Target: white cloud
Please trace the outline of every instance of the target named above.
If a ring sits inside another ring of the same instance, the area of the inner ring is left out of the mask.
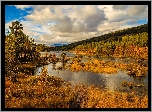
[[[80,26],[83,31],[89,30],[87,31],[95,31],[98,25],[105,20],[106,20],[105,15],[103,10],[100,10],[96,7],[98,6],[84,6],[80,8],[73,6],[58,6],[60,7],[55,6],[50,8],[49,6],[44,7],[39,7],[39,11],[36,8],[33,13],[34,14],[27,15],[25,18],[29,20],[31,20],[36,23],[39,23],[44,24],[48,22],[52,21],[57,23],[52,30],[58,30],[62,32],[66,32],[67,31],[71,32],[80,31],[76,29],[80,28],[78,27]],[[66,10],[70,9],[72,10],[67,13],[69,14],[66,14],[61,10],[65,8],[65,9]],[[81,22],[84,25],[80,25]],[[53,10],[54,10],[54,12],[50,12]],[[86,24],[87,26],[89,28],[86,28]],[[75,14],[72,13],[75,11]],[[77,24],[77,26],[73,25],[76,24]],[[41,8],[43,9],[40,10],[40,8]],[[38,7],[37,5],[36,7]],[[82,29],[83,28],[85,29]]]
[[[105,11],[112,11],[113,9],[113,5],[99,5],[97,6],[99,9],[103,9]]]
[[[119,22],[128,18],[127,12],[122,10],[117,11],[115,10],[111,11],[110,11],[106,13],[106,17],[107,17],[109,22]]]
[[[110,23],[107,21],[107,23],[103,23],[105,24],[99,26],[98,28],[98,32],[101,32],[98,34],[105,34],[110,32],[111,31],[117,31],[115,30],[119,29],[119,27],[125,24],[127,24],[127,20],[123,20],[125,21],[118,22],[114,22]]]
[[[89,5],[87,5],[80,10],[81,12],[82,17],[87,24],[87,30],[90,31],[96,31],[98,26],[103,22],[105,22],[103,21],[107,19],[106,18],[103,10],[100,10],[96,7],[98,6]]]
[[[127,9],[128,5],[113,5],[113,9],[116,10],[123,10]]]
[[[20,22],[23,26],[23,32],[27,35],[29,35],[29,37],[33,37],[35,40],[37,36],[38,37],[44,34],[51,34],[51,31],[49,29],[50,26],[41,25],[41,26],[37,24],[33,24],[29,21],[20,21]],[[5,26],[5,31],[9,30],[9,26],[11,26],[12,22],[11,20],[10,22],[6,23]]]
[[[132,15],[131,16],[133,15],[134,16],[143,14],[146,10],[148,6],[146,5],[131,5],[130,7],[129,5],[128,11],[128,15]]]
[[[36,10],[40,11],[41,10],[47,8],[45,7],[49,7],[51,10],[55,8],[56,7],[60,8],[61,9],[68,9],[72,7],[72,5],[35,5],[33,8]]]
[[[25,17],[26,19],[32,21],[33,23],[46,24],[46,23],[52,21],[50,19],[56,16],[52,14],[54,13],[51,12],[49,7],[45,7],[45,9],[40,10],[42,11],[34,10],[33,13],[26,16]]]
[[[68,17],[65,17],[65,19],[61,21],[58,22],[58,24],[54,25],[55,26],[51,28],[52,31],[56,31],[65,32],[72,32],[72,27],[73,27],[72,23]]]
[[[148,19],[148,7],[146,6],[142,6],[136,5],[138,6],[118,5],[97,5],[99,6],[91,5],[86,5],[88,6],[82,5],[77,6],[75,5],[46,5],[26,6],[22,5],[22,6],[19,5],[15,7],[22,9],[22,10],[26,8],[31,7],[34,9],[27,13],[30,13],[24,17],[27,20],[21,21],[22,25],[23,23],[24,33],[34,38],[35,42],[38,43],[50,44],[66,42],[71,43],[69,42],[74,42],[89,38],[90,38],[114,31],[119,30],[126,28],[132,27],[133,26],[137,26],[136,22],[141,19]],[[129,21],[132,25],[126,25]],[[5,24],[7,25],[12,23],[10,22]]]
[[[29,8],[34,6],[32,5],[13,5],[17,8],[23,10],[26,8]]]

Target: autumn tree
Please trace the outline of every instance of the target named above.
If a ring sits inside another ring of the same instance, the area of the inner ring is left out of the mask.
[[[10,74],[14,71],[17,71],[18,67],[16,69],[15,66],[19,64],[21,65],[21,64],[23,60],[21,60],[22,56],[24,59],[24,61],[28,61],[29,58],[33,60],[32,61],[38,57],[38,52],[35,51],[35,48],[36,44],[34,44],[34,40],[30,38],[29,40],[29,36],[24,34],[23,31],[23,25],[19,23],[21,22],[16,21],[14,22],[12,22],[12,26],[9,26],[10,29],[10,33],[9,31],[7,36],[6,34],[5,41],[5,70],[6,74]],[[24,57],[23,55],[24,53]]]

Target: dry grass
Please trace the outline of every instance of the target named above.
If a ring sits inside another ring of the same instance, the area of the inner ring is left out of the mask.
[[[89,62],[79,63],[81,62],[78,63],[77,61],[73,60],[73,62],[70,66],[70,70],[73,71],[77,72],[78,71],[83,70],[84,71],[88,71],[96,73],[109,73],[107,74],[117,73],[117,69],[112,66],[114,64],[109,62],[107,63],[106,64],[103,60],[101,61],[100,61],[96,59],[90,59]]]
[[[8,108],[147,108],[148,106],[148,95],[138,96],[134,93],[112,92],[102,90],[94,86],[77,85],[73,86],[72,87],[70,83],[65,83],[62,79],[58,77],[45,75],[35,76],[26,76],[25,73],[23,78],[23,74],[18,76],[22,77],[22,80],[18,80],[17,82],[13,83],[10,79],[6,77],[5,80],[5,107]],[[46,73],[44,69],[43,73]]]
[[[114,74],[118,72],[117,69],[126,70],[128,71],[128,75],[137,76],[137,77],[144,76],[146,75],[148,70],[148,66],[144,66],[139,63],[130,63],[126,64],[118,62],[107,61],[105,62],[104,60],[100,60],[92,58],[88,59],[88,62],[81,63],[81,61],[79,62],[75,59],[74,58],[72,64],[70,64],[70,67],[69,65],[71,71],[77,72],[83,70],[83,71],[87,71],[97,73],[101,73]]]
[[[112,74],[117,73],[117,69],[112,67],[107,67],[102,70],[104,70],[104,74],[105,73],[111,74],[114,73]]]

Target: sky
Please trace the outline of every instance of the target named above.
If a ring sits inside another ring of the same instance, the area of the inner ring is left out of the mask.
[[[58,44],[67,44],[99,36],[111,32],[141,25],[146,24],[148,21],[148,5],[6,5],[5,8],[5,33],[7,36],[7,31],[9,30],[9,26],[11,26],[12,22],[16,21],[16,20],[23,24],[23,32],[31,38],[33,38],[35,43],[39,44],[43,44],[51,46]]]

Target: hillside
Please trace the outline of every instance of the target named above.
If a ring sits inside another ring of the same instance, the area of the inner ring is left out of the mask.
[[[61,46],[57,47],[53,47],[51,50],[69,50],[75,48],[75,47],[80,45],[85,44],[92,42],[96,42],[105,41],[103,42],[111,41],[116,40],[114,41],[121,40],[122,40],[122,37],[126,35],[131,35],[140,33],[145,32],[149,33],[148,32],[148,23],[140,26],[129,28],[122,30],[117,31],[102,35],[101,36],[95,37],[89,39],[83,40],[76,42],[63,46],[59,47]]]

